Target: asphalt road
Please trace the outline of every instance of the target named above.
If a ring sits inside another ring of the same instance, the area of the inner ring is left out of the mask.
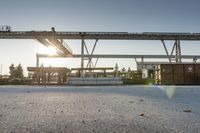
[[[98,86],[83,87],[63,86],[0,86],[0,133],[9,133],[14,132],[18,133],[33,132],[55,133],[59,132],[80,133],[96,132],[101,133],[130,133],[134,132],[147,133],[166,133],[170,132],[181,133],[200,133],[200,86]]]

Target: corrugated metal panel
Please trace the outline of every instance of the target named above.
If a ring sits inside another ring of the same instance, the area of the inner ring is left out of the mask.
[[[200,73],[200,64],[195,64],[195,73]]]
[[[179,85],[181,85],[185,83],[184,80],[184,65],[180,64],[174,64],[174,84]]]
[[[158,68],[155,73],[156,73],[156,83],[165,84],[173,85],[171,84],[179,85],[196,84],[200,84],[200,64],[166,64],[161,64],[163,65],[158,65],[157,68]]]
[[[174,83],[173,78],[173,66],[169,64],[162,64],[160,68],[162,69],[160,69],[161,73],[161,83],[164,84],[169,85]]]
[[[173,65],[174,67],[174,74],[183,74],[184,72],[184,68],[183,64],[175,64]]]
[[[200,64],[195,64],[195,74],[196,84],[200,84]]]
[[[161,74],[164,74],[173,73],[173,68],[171,64],[162,64],[161,67]]]
[[[185,79],[185,84],[195,84],[195,69],[193,64],[186,64],[184,65]]]

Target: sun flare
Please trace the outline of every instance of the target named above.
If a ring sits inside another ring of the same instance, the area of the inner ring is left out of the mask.
[[[57,50],[52,46],[47,47],[45,46],[41,45],[37,48],[37,52],[42,54],[55,55],[57,54]]]

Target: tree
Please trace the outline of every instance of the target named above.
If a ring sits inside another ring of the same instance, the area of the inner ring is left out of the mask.
[[[126,72],[126,68],[124,66],[121,71],[123,72],[121,73],[125,73]]]
[[[9,71],[10,75],[10,78],[14,78],[15,73],[14,75],[15,71],[15,69],[14,64],[11,64],[9,68],[10,72]]]
[[[129,74],[131,72],[131,68],[129,66],[128,71]]]
[[[20,63],[16,68],[14,65],[15,64],[11,64],[10,68],[9,66],[10,72],[10,77],[11,79],[16,78],[23,78],[23,69]]]
[[[115,65],[115,70],[113,71],[118,72],[118,67],[119,69],[117,62]]]
[[[127,78],[130,78],[131,76],[131,68],[129,66],[128,71],[126,75]]]
[[[118,68],[119,69],[117,62],[115,65],[114,71],[114,75],[117,76],[118,76],[119,72]]]
[[[23,78],[23,69],[21,65],[20,63],[16,68],[16,74],[17,72],[16,77],[21,78]]]

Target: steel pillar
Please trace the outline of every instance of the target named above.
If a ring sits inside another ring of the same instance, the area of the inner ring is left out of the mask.
[[[37,52],[36,57],[36,67],[39,67],[39,54]]]
[[[181,63],[182,61],[181,55],[181,51],[180,40],[177,40],[176,43],[176,61],[177,63]]]
[[[90,67],[91,69],[92,63],[92,57],[97,44],[98,40],[97,38],[90,54],[88,55],[90,55],[89,58],[88,62],[87,67]],[[98,61],[98,60],[97,59],[97,61]],[[93,65],[93,67],[94,67],[94,66]]]
[[[163,45],[165,49],[165,51],[168,57],[170,63],[171,65],[171,57],[170,57],[166,46],[164,40],[161,40]]]
[[[143,70],[144,68],[144,57],[141,58],[141,64]]]
[[[197,59],[195,57],[193,60],[194,65],[197,61]]]
[[[84,65],[84,39],[82,39],[81,42],[81,69],[82,69],[80,73],[81,75],[79,76],[84,77],[84,69],[83,71]]]
[[[92,49],[91,53],[90,53],[84,40],[83,38],[81,41],[81,69],[82,69],[86,66],[84,64],[85,60],[89,60],[88,61],[86,68],[90,67],[88,68],[95,67],[96,66],[98,59],[98,57],[95,63],[94,65],[92,61],[94,51],[96,47],[98,40],[97,38]],[[81,77],[84,77],[84,70],[81,70]],[[84,53],[85,51],[85,49],[87,53],[87,57],[85,57]]]
[[[94,66],[95,68],[99,59],[98,57],[95,62]]]
[[[172,57],[175,49],[175,61],[174,59],[175,63],[181,63],[182,61],[181,49],[180,40],[175,40],[173,47],[171,51],[171,52],[170,56],[169,53],[165,44],[164,40],[161,40],[162,43],[164,48],[169,60],[169,61],[171,65],[173,57],[172,59]]]
[[[138,69],[138,63],[137,58],[133,58],[135,59],[136,67],[137,71]]]
[[[2,67],[3,65],[1,63],[1,75],[0,75],[2,78]]]
[[[193,59],[193,63],[197,63],[197,61],[200,57],[200,56],[195,57]]]

